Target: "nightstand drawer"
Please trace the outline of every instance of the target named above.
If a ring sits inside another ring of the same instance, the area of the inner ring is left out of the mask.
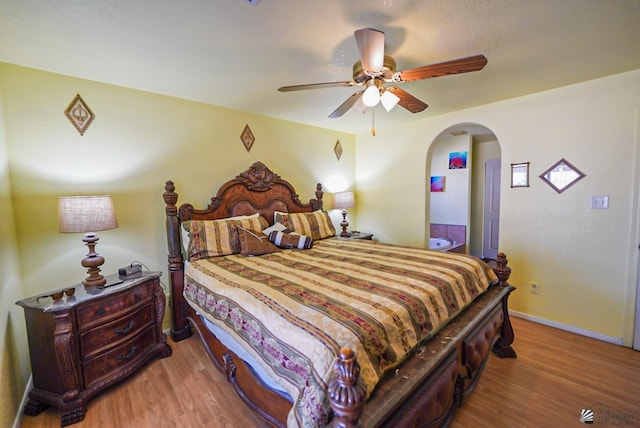
[[[126,366],[145,356],[145,350],[157,342],[156,333],[156,328],[152,325],[141,332],[136,336],[117,347],[84,363],[84,377],[85,387],[89,388],[94,384],[103,380],[116,373],[121,371]]]
[[[109,323],[84,332],[80,334],[80,347],[81,359],[85,360],[103,351],[106,347],[111,346],[128,338],[137,334],[142,329],[153,323],[155,315],[153,305],[149,304],[140,309],[115,320]]]
[[[104,298],[96,302],[84,305],[77,310],[78,323],[82,330],[93,327],[97,323],[99,323],[124,310],[130,308],[134,305],[139,304],[151,299],[153,282],[149,282],[142,286],[136,287],[123,293],[117,293],[110,297]]]

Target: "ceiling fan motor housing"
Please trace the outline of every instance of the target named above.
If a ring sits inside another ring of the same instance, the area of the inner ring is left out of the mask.
[[[394,58],[385,54],[384,59],[384,64],[382,70],[379,71],[371,70],[364,71],[361,61],[359,59],[353,66],[353,81],[358,84],[362,84],[370,78],[379,76],[383,76],[385,80],[390,81],[392,77],[396,70],[396,62]]]

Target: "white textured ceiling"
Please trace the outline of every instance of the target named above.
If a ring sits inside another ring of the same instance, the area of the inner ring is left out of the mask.
[[[261,0],[254,6],[243,0],[0,0],[0,61],[212,104],[351,133],[368,132],[372,118],[351,110],[338,120],[326,117],[357,88],[335,88],[279,93],[278,86],[350,80],[358,52],[352,32],[366,26],[386,32],[386,53],[394,57],[400,70],[483,53],[489,60],[483,71],[402,84],[402,88],[430,105],[424,112],[412,114],[398,106],[388,114],[381,106],[375,109],[377,127],[497,101],[640,68],[640,0]]]

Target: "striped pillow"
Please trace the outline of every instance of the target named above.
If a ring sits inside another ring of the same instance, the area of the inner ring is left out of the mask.
[[[187,253],[189,261],[210,257],[221,256],[240,253],[240,245],[237,233],[233,227],[236,225],[252,230],[262,230],[268,226],[267,221],[261,216],[237,220],[229,220],[225,219],[215,220],[192,220],[190,224],[190,240]]]
[[[334,226],[327,212],[320,210],[308,213],[294,213],[274,212],[274,222],[281,223],[293,232],[303,235],[310,236],[314,241],[334,236],[336,234]]]
[[[296,234],[286,233],[279,231],[274,231],[269,234],[269,241],[281,248],[292,249],[296,248],[299,249],[310,249],[313,245],[313,241],[310,237],[303,235]]]

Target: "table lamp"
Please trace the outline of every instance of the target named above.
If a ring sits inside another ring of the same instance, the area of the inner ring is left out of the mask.
[[[342,231],[340,234],[341,237],[349,237],[350,233],[346,230],[349,224],[346,219],[347,213],[346,209],[355,207],[355,197],[353,192],[349,191],[339,192],[334,194],[334,207],[337,209],[342,209],[342,215],[343,219],[340,225],[342,227]]]
[[[59,233],[85,233],[83,240],[89,249],[89,252],[81,262],[82,266],[87,268],[88,277],[82,282],[85,288],[104,286],[107,278],[100,274],[100,267],[106,260],[95,251],[95,247],[99,239],[96,231],[114,229],[118,227],[111,195],[101,195],[99,196],[71,196],[59,197],[58,203]]]

